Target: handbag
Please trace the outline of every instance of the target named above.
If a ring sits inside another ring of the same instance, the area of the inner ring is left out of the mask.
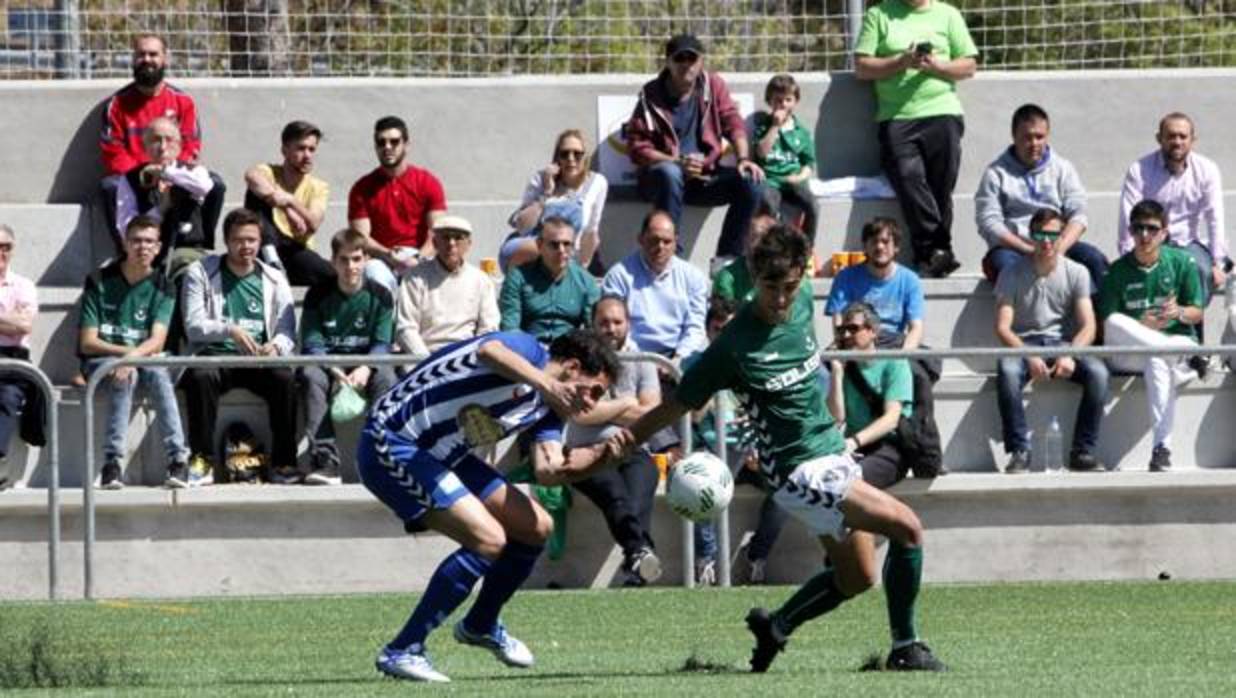
[[[942,473],[942,452],[938,430],[930,416],[916,409],[912,411],[911,416],[901,415],[896,428],[891,436],[904,464],[909,466],[916,478],[934,478]],[[844,368],[845,377],[849,379],[867,403],[873,415],[880,415],[884,409],[884,400],[866,380],[855,363],[847,361]]]

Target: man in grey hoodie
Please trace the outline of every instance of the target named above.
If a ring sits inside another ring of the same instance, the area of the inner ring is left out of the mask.
[[[1086,194],[1076,170],[1070,162],[1052,151],[1048,142],[1050,123],[1047,113],[1036,104],[1024,104],[1015,111],[1012,118],[1012,145],[986,168],[975,196],[976,222],[979,233],[987,240],[990,248],[982,263],[985,277],[995,285],[1002,270],[1034,251],[1029,222],[1037,210],[1047,208],[1059,213],[1066,223],[1057,245],[1058,253],[1085,266],[1090,275],[1093,289],[1097,291],[1108,267],[1108,260],[1098,248],[1080,240],[1087,228]]]
[[[185,275],[181,295],[188,355],[286,356],[294,352],[295,318],[291,290],[284,273],[258,259],[262,237],[260,217],[247,209],[235,209],[223,221],[226,254],[209,256],[191,265]],[[199,368],[186,370],[181,382],[187,398],[190,447],[194,454],[190,464],[190,477],[203,476],[213,468],[213,443],[219,398],[233,387],[245,387],[267,402],[273,444],[271,453],[273,466],[264,468],[260,474],[266,481],[289,482],[296,478],[296,391],[294,371],[288,367],[272,368]]]

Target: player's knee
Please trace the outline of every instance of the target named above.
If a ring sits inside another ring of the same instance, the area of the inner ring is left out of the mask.
[[[847,597],[853,597],[865,592],[874,586],[877,580],[877,572],[875,564],[866,565],[861,563],[837,569],[835,583],[839,591]]]
[[[504,531],[500,525],[485,527],[476,533],[474,544],[474,552],[481,556],[491,560],[497,559],[506,545],[507,539]]]
[[[901,530],[900,542],[907,546],[918,547],[922,546],[925,538],[923,526],[914,511],[905,506],[898,525]]]
[[[533,529],[530,534],[533,539],[530,543],[537,545],[544,545],[553,534],[554,524],[552,517],[545,511],[538,507],[536,510],[536,515]]]

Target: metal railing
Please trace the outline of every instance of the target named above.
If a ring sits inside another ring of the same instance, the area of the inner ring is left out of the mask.
[[[347,355],[315,356],[298,355],[283,357],[170,357],[118,358],[104,363],[92,375],[86,386],[83,406],[86,429],[86,451],[83,476],[83,515],[85,520],[84,555],[84,598],[94,598],[94,574],[93,563],[96,509],[93,482],[95,461],[94,396],[99,385],[114,369],[122,366],[180,368],[265,368],[315,366],[351,366],[357,363],[356,357]],[[1236,345],[1195,346],[1131,347],[1085,347],[959,348],[878,350],[878,357],[915,359],[936,358],[1005,358],[1079,356],[1102,358],[1118,356],[1151,357],[1155,356],[1236,355]],[[16,361],[0,361],[0,369],[13,368],[34,376],[49,397],[51,484],[49,491],[50,527],[49,556],[50,596],[56,599],[56,555],[58,550],[60,509],[58,479],[57,409],[59,405],[52,384],[42,372],[30,365]],[[718,582],[725,587],[731,583],[729,513],[718,517]],[[682,529],[684,586],[694,586],[694,525],[684,518]],[[679,369],[669,360],[655,353],[621,354],[622,361],[652,361],[676,378],[682,377]],[[873,351],[820,351],[822,361],[872,359]],[[408,356],[366,356],[368,366],[409,364]],[[717,414],[717,455],[725,461],[725,437],[728,426],[723,415]],[[691,419],[688,413],[680,422],[683,453],[689,453],[692,445]]]
[[[60,524],[59,449],[58,426],[59,401],[54,385],[45,373],[28,361],[9,358],[0,358],[0,372],[20,374],[31,379],[44,396],[46,413],[45,427],[48,444],[48,537],[48,598],[55,601],[59,595],[59,574],[58,559],[61,534]],[[25,483],[30,473],[24,469],[19,482]]]

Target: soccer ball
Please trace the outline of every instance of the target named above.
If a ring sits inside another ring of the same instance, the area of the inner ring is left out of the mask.
[[[733,478],[727,466],[716,456],[707,452],[695,452],[680,460],[670,472],[667,482],[666,499],[670,507],[676,514],[692,521],[701,522],[711,520],[716,514],[725,510],[731,501],[733,493]]]

